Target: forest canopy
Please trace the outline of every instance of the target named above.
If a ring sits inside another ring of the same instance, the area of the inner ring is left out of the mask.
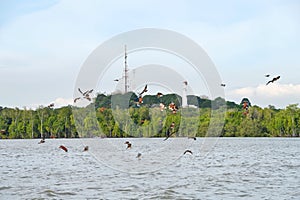
[[[277,109],[273,106],[264,108],[254,105],[252,106],[248,98],[243,98],[238,105],[234,102],[226,101],[220,97],[212,100],[192,95],[187,96],[189,107],[185,108],[180,107],[181,103],[181,97],[176,94],[170,94],[164,95],[158,98],[156,95],[145,95],[143,98],[143,103],[139,105],[136,102],[138,98],[135,94],[130,92],[126,94],[120,94],[110,95],[98,94],[91,104],[85,107],[75,107],[71,105],[59,108],[46,107],[42,106],[34,110],[25,108],[21,109],[15,108],[0,107],[0,138],[4,139],[39,138],[43,137],[50,138],[65,138],[88,137],[165,137],[172,124],[176,124],[172,127],[173,137],[192,136],[201,137],[210,136],[233,137],[299,137],[300,129],[300,110],[297,104],[292,104],[283,109]],[[178,106],[178,112],[171,111],[167,106],[172,103]],[[207,135],[208,130],[212,131],[216,130],[214,134]],[[160,107],[161,103],[166,106],[163,111]],[[213,116],[217,116],[218,120],[212,120]],[[77,113],[76,118],[73,113]]]

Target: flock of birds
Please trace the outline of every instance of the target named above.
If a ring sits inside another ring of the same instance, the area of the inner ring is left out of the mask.
[[[132,147],[132,143],[128,142],[130,141],[125,141],[127,142],[123,143],[127,145],[126,149],[131,149]],[[188,149],[184,151],[183,155],[187,154],[188,153],[192,155],[193,155],[193,152],[190,150]],[[139,152],[136,157],[136,158],[141,159],[142,155],[140,152]],[[191,139],[196,140],[196,137],[188,137],[188,139]],[[164,140],[168,139],[170,135],[168,136],[164,139]]]
[[[82,91],[79,87],[78,90],[82,96],[78,97],[77,96],[74,100],[74,104],[75,103],[79,100],[84,99],[88,99],[86,100],[91,101],[91,99],[90,95],[93,91],[93,89],[82,92]],[[136,102],[135,102],[139,107],[143,102],[143,94],[147,92],[148,91],[148,87],[147,84],[146,84],[143,90],[139,93],[138,94],[138,98]],[[174,128],[175,130],[175,122],[172,122],[170,126],[167,130],[166,133],[166,138],[163,140],[167,140],[170,137],[175,133]],[[168,108],[172,111],[173,114],[176,114],[176,112],[178,109],[174,102],[170,103]],[[61,144],[58,148],[62,149],[63,151],[68,152],[68,148],[66,146],[62,145]],[[128,141],[124,142],[126,143],[123,143],[127,145],[126,149],[130,149],[132,148],[132,144]],[[45,135],[43,135],[43,138],[37,143],[40,144],[45,143]],[[166,107],[163,103],[160,103],[160,110],[163,111]],[[158,98],[162,97],[164,95],[160,92],[158,92],[157,95]],[[186,150],[183,154],[183,155],[187,153],[193,154],[191,150]],[[136,157],[136,158],[141,159],[142,154],[140,153],[138,153]],[[54,107],[54,103],[50,103],[52,104],[48,105],[48,108],[50,108]],[[87,147],[86,145],[83,150],[84,151],[88,151],[89,149],[88,145]],[[196,137],[188,137],[188,139],[191,139],[196,140]]]
[[[164,141],[168,139],[175,133],[175,122],[172,122],[168,129],[166,131],[166,136],[164,140]],[[139,93],[138,98],[139,99],[135,102],[139,107],[143,102],[143,94],[147,92],[148,90],[148,85],[146,84],[143,90]],[[172,111],[173,114],[176,114],[178,107],[175,103],[171,102],[168,107],[170,111]],[[123,143],[127,145],[126,149],[131,149],[133,144],[128,141],[125,141],[127,142]],[[160,103],[160,110],[162,111],[166,109],[166,106],[162,103]],[[156,96],[159,98],[163,96],[164,95],[160,92],[157,92]],[[193,154],[193,152],[192,151],[187,149],[183,154],[184,155],[187,153]],[[142,154],[140,153],[138,153],[136,157],[136,158],[141,159]],[[196,140],[196,137],[188,137],[188,139],[191,139]],[[187,81],[183,82],[187,85]]]
[[[81,96],[74,99],[74,103],[75,103],[79,100],[83,99],[87,99],[88,101],[92,100],[90,95],[93,91],[93,89],[83,92],[79,87],[78,90],[80,92]],[[175,122],[172,122],[166,132],[166,136],[164,140],[165,141],[175,133]],[[147,92],[148,88],[147,84],[146,84],[143,90],[138,94],[138,98],[136,102],[137,106],[140,106],[143,102],[143,94]],[[171,110],[173,114],[176,114],[178,108],[173,102],[168,105],[169,110]],[[266,85],[273,83],[279,79],[280,79],[280,76],[276,76],[267,82]],[[127,145],[126,149],[131,149],[133,144],[128,141],[125,141],[127,142],[123,143]],[[68,148],[64,145],[60,145],[59,148],[66,152],[68,152]],[[162,103],[160,103],[160,110],[163,111],[167,107]],[[45,143],[45,135],[43,135],[43,138],[37,143],[40,144]],[[188,153],[193,154],[192,150],[187,149],[183,154],[184,155]],[[164,95],[160,92],[158,92],[157,95],[158,99]],[[136,157],[136,158],[141,159],[142,155],[141,153],[138,153]],[[54,107],[54,103],[50,103],[47,107],[50,108]],[[88,151],[90,147],[86,146],[85,146],[83,150],[84,151]],[[226,84],[223,83],[219,85],[225,88]],[[191,139],[196,140],[196,137],[188,137],[188,139]],[[270,75],[266,73],[265,77],[270,77]],[[187,85],[187,81],[183,82]]]
[[[280,76],[276,76],[278,77],[275,77],[267,82],[266,85],[271,84],[269,83],[273,83],[279,79],[280,79]],[[227,85],[223,83],[219,84],[223,87],[224,87]],[[268,74],[266,74],[265,77],[267,77],[267,78],[271,76]]]
[[[66,146],[62,145],[61,144],[58,148],[66,152],[68,152],[68,148]],[[130,141],[125,141],[127,142],[123,143],[127,145],[126,149],[131,149],[132,147],[132,143],[128,142]],[[192,155],[194,153],[190,150],[188,149],[184,151],[183,155],[186,155],[184,154],[188,153]],[[40,144],[45,143],[45,137],[44,137],[37,143]],[[89,150],[89,146],[85,146],[83,149],[83,152],[85,152]],[[141,159],[142,154],[139,152],[136,157],[136,158]],[[196,137],[188,137],[188,139],[191,139],[196,140]],[[169,134],[164,140],[168,139],[170,136]]]
[[[143,97],[142,95],[148,91],[148,87],[147,84],[146,84],[143,90],[139,93],[138,100],[134,103],[136,103],[138,107],[143,103]],[[171,102],[168,107],[168,109],[172,111],[173,114],[177,114],[176,113],[178,109],[178,107],[175,103]],[[166,109],[166,107],[161,101],[159,105],[160,106],[160,110],[162,111]],[[157,92],[156,96],[158,97],[156,98],[159,98],[163,96],[164,95],[160,92]]]
[[[62,149],[63,151],[68,152],[68,148],[66,146],[62,145],[61,144],[58,148]],[[38,144],[42,144],[46,142],[45,140],[45,136],[43,134],[43,138],[38,142]],[[89,147],[87,146],[86,145],[83,149],[84,152],[89,150]]]

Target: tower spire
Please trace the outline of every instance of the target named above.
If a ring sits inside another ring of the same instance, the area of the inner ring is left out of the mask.
[[[127,57],[127,48],[125,44],[125,61],[124,65],[125,63],[124,74],[125,88],[124,92],[125,90],[125,93],[127,93],[128,87],[128,72]]]

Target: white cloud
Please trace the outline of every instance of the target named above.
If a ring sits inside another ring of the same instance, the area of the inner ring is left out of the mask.
[[[252,103],[258,105],[263,106],[274,105],[278,107],[283,108],[293,103],[300,103],[300,84],[296,85],[292,84],[287,84],[271,83],[268,85],[263,85],[261,84],[255,87],[246,87],[233,90],[228,92],[226,96],[227,96],[227,99],[231,99],[237,101],[235,102],[240,102],[242,98],[246,97],[249,98]]]
[[[42,106],[42,107],[46,107],[51,104],[54,103],[54,108],[58,108],[70,105],[73,105],[73,99],[69,98],[64,98],[61,97],[57,98],[53,101],[49,102],[37,103],[31,104],[27,106],[24,106],[31,109],[36,109]]]
[[[61,98],[57,98],[57,100],[56,98],[54,102],[53,102],[56,108],[65,106],[72,105],[73,103],[73,99],[67,99]]]
[[[167,28],[183,34],[196,41],[208,51],[210,57],[214,60],[226,84],[235,87],[243,87],[260,81],[258,74],[268,72],[278,73],[288,78],[285,83],[298,83],[298,75],[293,71],[299,68],[299,36],[300,31],[299,14],[299,2],[287,3],[268,1],[251,1],[251,3],[217,2],[209,3],[201,1],[191,1],[187,3],[180,1],[143,1],[135,0],[127,2],[113,0],[111,1],[60,1],[54,6],[21,15],[0,28],[0,68],[2,77],[8,78],[0,80],[0,90],[8,96],[1,103],[7,105],[16,105],[31,104],[28,102],[42,102],[59,97],[69,98],[73,85],[80,67],[91,51],[105,40],[122,32],[143,27]],[[258,91],[262,91],[262,97],[271,92],[263,89],[257,91],[251,88],[241,89],[241,93],[259,97]],[[3,69],[9,67],[21,67],[27,69],[22,71],[15,69]],[[18,98],[24,90],[23,100]],[[281,66],[287,66],[284,70]]]

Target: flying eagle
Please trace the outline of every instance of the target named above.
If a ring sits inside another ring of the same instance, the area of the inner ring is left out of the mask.
[[[278,80],[280,77],[281,76],[276,76],[278,77],[275,77],[271,80],[266,83],[267,86],[269,83],[273,83],[273,82]]]

